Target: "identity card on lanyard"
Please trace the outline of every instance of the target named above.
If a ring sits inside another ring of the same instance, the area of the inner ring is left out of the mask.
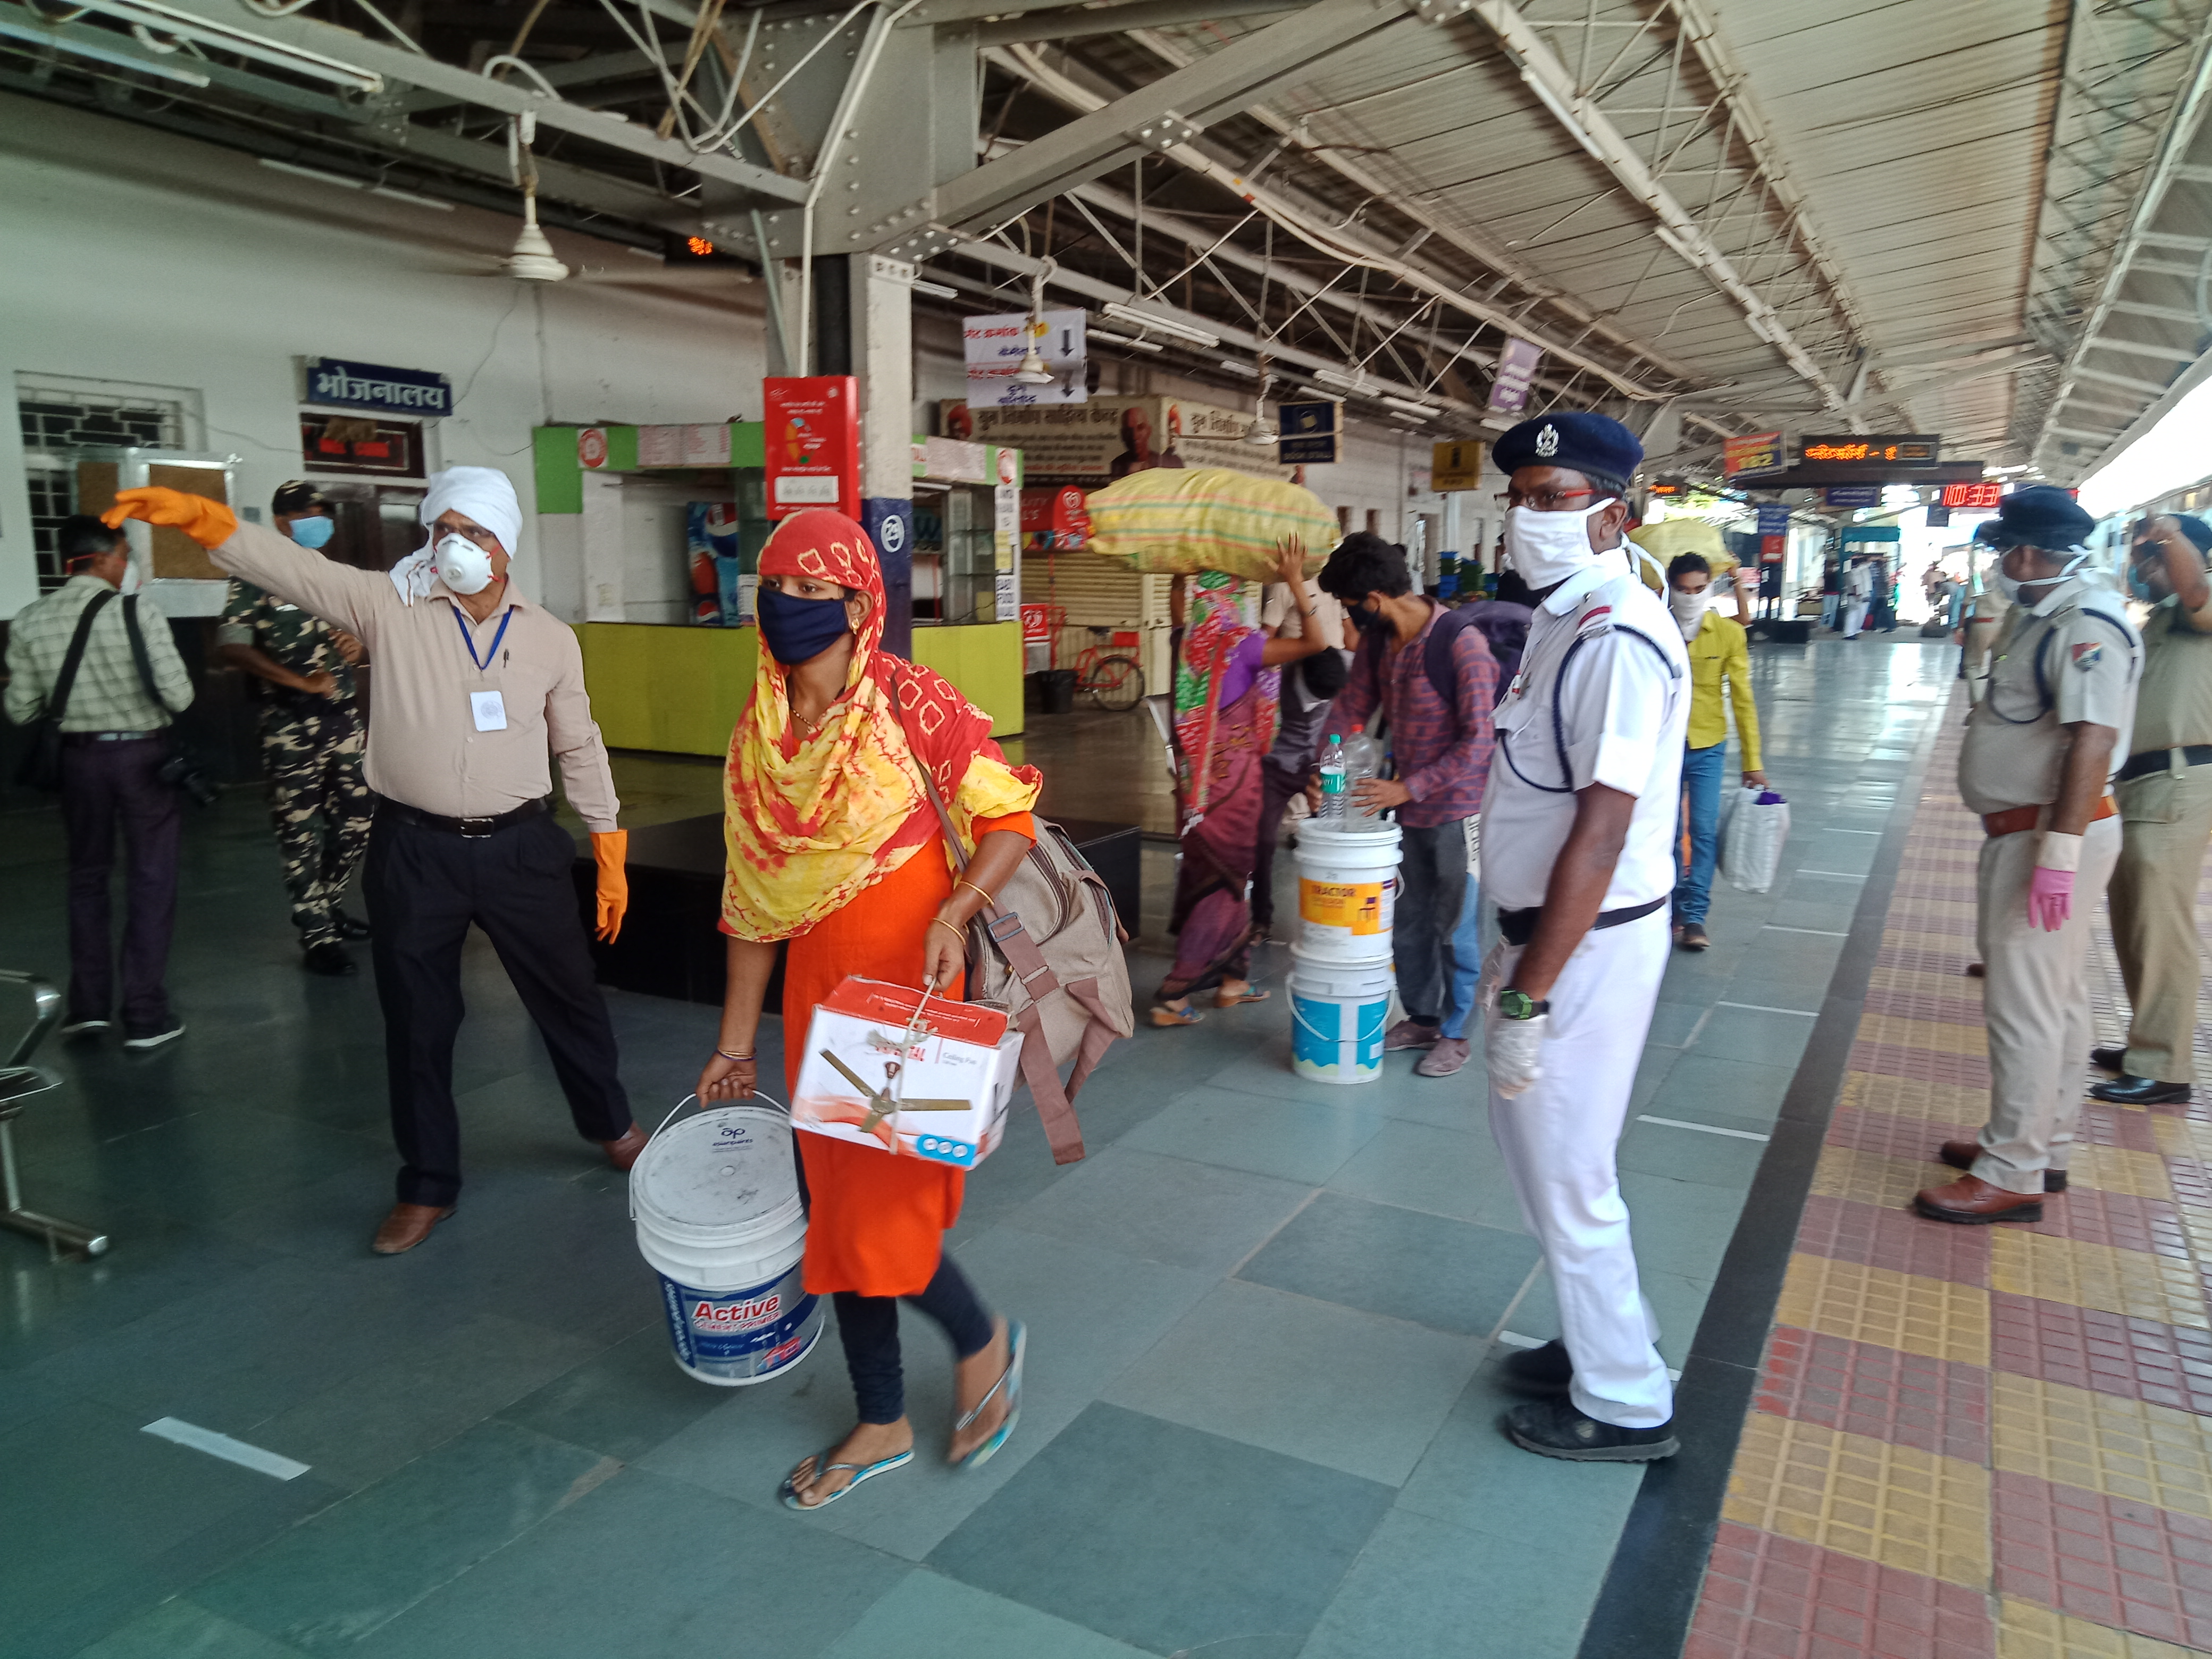
[[[502,731],[508,726],[501,692],[497,690],[471,690],[469,695],[475,729],[480,732]],[[488,670],[492,660],[496,658],[514,612],[511,606],[505,613],[488,651],[481,658],[477,653],[469,624],[458,605],[452,609],[471,659],[481,673]]]

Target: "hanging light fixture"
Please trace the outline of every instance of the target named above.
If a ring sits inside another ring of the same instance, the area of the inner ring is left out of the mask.
[[[538,180],[530,147],[534,139],[535,115],[526,111],[517,115],[510,129],[511,153],[517,179],[524,191],[524,224],[503,266],[508,275],[519,280],[535,282],[557,282],[569,276],[569,268],[557,258],[537,221],[535,200]]]
[[[1043,259],[1032,280],[1030,307],[1025,331],[1025,351],[1012,378],[1015,383],[1028,386],[1052,385],[1056,378],[1036,350],[1036,341],[1045,331],[1042,319],[1043,284],[1056,268],[1056,262],[1048,257]]]

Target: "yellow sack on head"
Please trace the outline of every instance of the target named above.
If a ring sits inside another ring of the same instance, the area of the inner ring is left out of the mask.
[[[1688,552],[1705,557],[1716,579],[1737,568],[1738,560],[1727,551],[1721,528],[1705,520],[1684,518],[1644,524],[1629,533],[1629,539],[1651,558],[1638,561],[1638,574],[1656,591],[1665,591],[1664,570],[1674,557]]]
[[[1085,507],[1092,530],[1087,550],[1144,573],[1190,574],[1212,570],[1255,580],[1273,580],[1278,541],[1295,536],[1304,541],[1307,574],[1316,572],[1340,537],[1336,517],[1311,491],[1298,486],[1217,468],[1155,468],[1134,473],[1088,495]]]

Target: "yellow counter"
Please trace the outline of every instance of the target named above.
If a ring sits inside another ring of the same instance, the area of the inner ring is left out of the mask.
[[[732,729],[752,689],[757,660],[758,630],[750,627],[730,629],[588,622],[577,627],[594,714],[609,747],[718,757],[726,753]],[[918,626],[914,629],[915,659],[944,675],[972,702],[993,716],[993,736],[1017,733],[1023,729],[1022,652],[1018,622],[963,626]]]

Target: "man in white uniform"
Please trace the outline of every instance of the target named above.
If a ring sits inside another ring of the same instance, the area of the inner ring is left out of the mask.
[[[1524,1449],[1575,1461],[1645,1462],[1674,1454],[1671,1389],[1643,1299],[1615,1162],[1626,1105],[1669,950],[1668,902],[1675,879],[1674,838],[1692,687],[1680,630],[1621,550],[1626,482],[1643,456],[1638,441],[1619,422],[1595,414],[1557,414],[1522,423],[1499,441],[1495,458],[1509,473],[1508,558],[1539,599],[1519,672],[1495,713],[1497,744],[1483,808],[1480,891],[1498,908],[1502,940],[1485,966],[1483,989],[1492,1124],[1530,1231],[1543,1245],[1560,1312],[1563,1338],[1504,1362],[1506,1382],[1540,1398],[1508,1413],[1506,1430]]]
[[[1861,556],[1851,561],[1844,575],[1844,618],[1843,636],[1846,639],[1856,639],[1863,629],[1869,609],[1873,590],[1873,573],[1867,561]]]

